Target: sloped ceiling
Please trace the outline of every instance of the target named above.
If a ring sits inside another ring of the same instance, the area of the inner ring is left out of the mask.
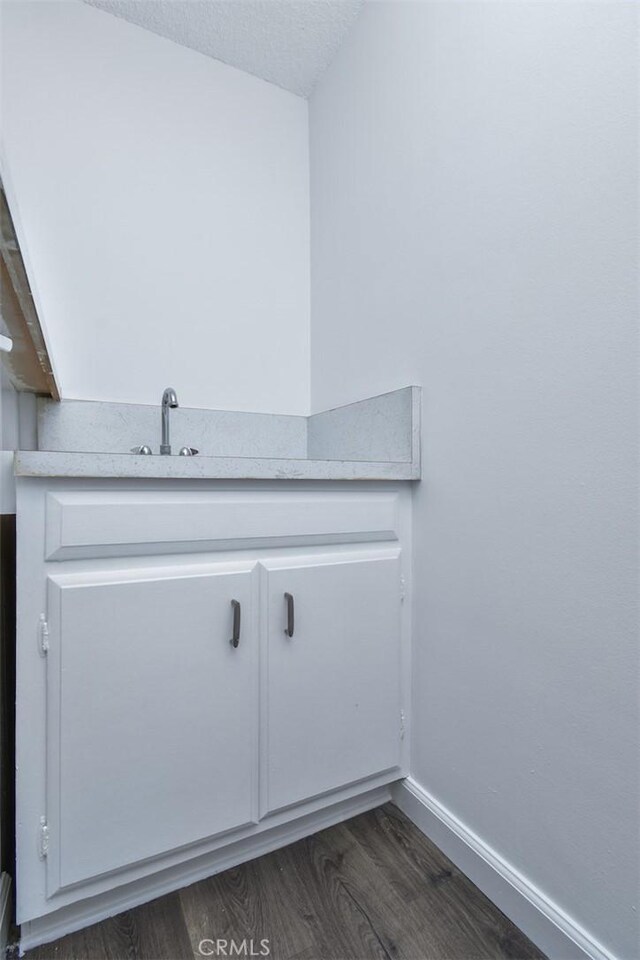
[[[83,0],[91,5],[181,44],[273,83],[303,97],[308,97],[317,81],[331,61],[362,8],[363,0]]]

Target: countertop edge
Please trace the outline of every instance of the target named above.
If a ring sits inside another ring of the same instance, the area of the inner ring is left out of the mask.
[[[392,480],[404,481],[420,479],[420,465],[410,461],[357,461],[215,457],[151,457],[121,454],[38,451],[16,451],[14,458],[14,472],[16,477],[93,479],[246,480]]]

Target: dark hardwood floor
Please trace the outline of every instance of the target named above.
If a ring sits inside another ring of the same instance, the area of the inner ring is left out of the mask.
[[[267,949],[274,960],[510,960],[544,959],[543,955],[395,806],[387,805],[287,847],[27,953],[27,960],[192,960],[199,957],[249,956]]]

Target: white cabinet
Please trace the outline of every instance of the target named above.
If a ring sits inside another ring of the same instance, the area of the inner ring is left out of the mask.
[[[47,751],[47,808],[52,842],[47,860],[48,893],[245,824],[255,818],[257,782],[255,774],[257,646],[253,612],[251,567],[234,564],[209,564],[194,568],[140,569],[52,576],[48,583],[49,621]],[[234,615],[240,642],[231,645]]]
[[[172,482],[28,479],[18,481],[17,810],[17,917],[27,944],[32,945],[204,877],[389,800],[389,784],[407,773],[408,744],[404,731],[408,692],[409,604],[402,599],[410,584],[410,490],[393,484],[337,484]],[[231,644],[236,609],[240,614],[239,645]]]
[[[324,554],[263,561],[263,617],[266,634],[265,669],[263,673],[264,712],[263,755],[263,812],[271,812],[380,773],[398,768],[401,762],[400,620],[401,608],[400,552],[396,549],[378,550],[371,548],[368,552]]]

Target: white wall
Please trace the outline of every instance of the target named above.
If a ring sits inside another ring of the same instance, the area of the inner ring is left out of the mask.
[[[10,0],[2,3],[2,51],[3,175],[14,201],[18,229],[64,398],[158,403],[165,385],[173,384],[183,405],[298,414],[308,413],[309,376],[308,113],[304,99],[74,0]]]
[[[637,917],[631,908],[638,892],[638,688],[636,542],[636,404],[637,46],[635,5],[628,3],[370,3],[311,100],[312,292],[312,408],[316,410],[410,383],[424,385],[424,478],[415,497],[414,778],[609,949],[630,960],[637,957]]]

